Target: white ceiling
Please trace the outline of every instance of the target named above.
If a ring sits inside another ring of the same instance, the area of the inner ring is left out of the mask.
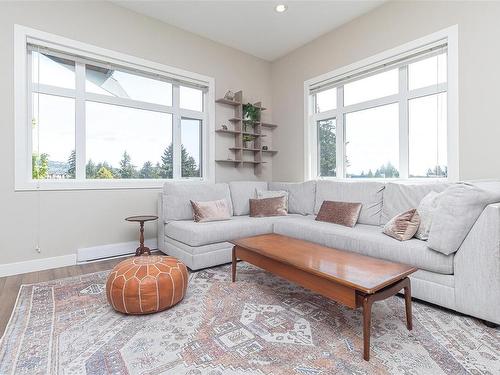
[[[135,1],[114,0],[115,3],[132,10],[155,18],[167,23],[253,55],[270,61],[274,60],[303,45],[325,33],[381,5],[386,0],[357,1],[359,0],[343,1],[332,0],[328,1],[263,1],[259,0],[248,1]],[[288,7],[288,11],[280,14],[273,9],[277,3],[285,3]]]

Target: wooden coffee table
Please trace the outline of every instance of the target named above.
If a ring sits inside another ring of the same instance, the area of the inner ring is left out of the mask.
[[[370,351],[371,308],[375,301],[383,300],[398,293],[404,288],[407,329],[412,330],[411,293],[410,279],[406,276],[418,270],[416,268],[406,265],[378,259],[346,251],[326,247],[306,241],[275,234],[267,234],[230,241],[234,244],[232,256],[232,281],[236,281],[236,267],[238,259],[245,261],[354,309],[359,307],[363,308],[363,321],[364,359],[369,361]]]

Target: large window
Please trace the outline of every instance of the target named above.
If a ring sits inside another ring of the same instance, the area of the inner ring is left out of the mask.
[[[323,177],[354,178],[448,178],[450,147],[449,142],[450,121],[449,116],[449,42],[447,37],[438,40],[409,48],[398,54],[387,57],[372,58],[369,64],[357,64],[306,82],[306,101],[308,114],[306,124],[306,172],[309,178]],[[451,149],[457,151],[454,144]]]
[[[73,53],[71,45],[62,47],[27,37],[24,42],[25,75],[16,75],[26,83],[24,125],[16,123],[16,146],[17,159],[25,159],[24,163],[16,162],[16,188],[150,187],[160,186],[164,179],[205,179],[210,170],[206,164],[209,133],[208,96],[213,88],[213,80],[201,81],[199,75],[182,72],[182,79],[178,77],[178,69],[173,72],[158,70],[158,64],[145,65],[142,59],[138,65],[133,61],[118,60],[113,56],[104,59],[103,55]]]

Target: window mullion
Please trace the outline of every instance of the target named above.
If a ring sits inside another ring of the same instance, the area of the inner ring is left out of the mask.
[[[412,99],[436,94],[443,93],[447,92],[447,83],[441,83],[437,85],[433,85],[416,89],[409,91],[408,92],[408,99]]]
[[[159,104],[140,101],[127,98],[116,97],[93,93],[85,93],[85,99],[94,102],[126,107],[138,109],[158,112],[165,113],[172,113],[173,109],[172,107]]]
[[[172,133],[173,145],[173,178],[178,179],[182,177],[181,168],[181,126],[180,103],[180,89],[179,85],[173,85],[173,98],[172,96],[173,104],[173,113],[172,117],[173,125]]]
[[[309,116],[309,128],[308,126],[309,132],[310,146],[310,150],[309,154],[310,160],[306,161],[310,163],[311,169],[311,174],[309,177],[315,178],[320,177],[321,168],[320,170],[320,150],[319,146],[320,142],[319,137],[319,131],[318,122],[312,117],[314,116]]]
[[[206,113],[202,112],[195,111],[183,109],[179,109],[179,115],[184,118],[194,119],[201,120],[206,120]]]
[[[395,103],[399,101],[399,94],[396,94],[388,96],[379,98],[354,104],[349,105],[344,108],[344,113],[348,113],[360,111],[378,107]]]
[[[33,120],[34,116],[33,109],[33,80],[32,71],[33,67],[32,62],[32,52],[28,50],[27,57],[27,72],[26,76],[27,90],[27,113],[28,113],[26,125],[28,143],[27,148],[28,152],[26,160],[26,176],[28,181],[32,179],[32,171],[33,167],[32,164],[33,161],[32,156],[34,152],[33,145]],[[38,118],[35,120],[38,122]]]
[[[85,65],[78,61],[75,66],[76,87],[75,110],[75,149],[76,157],[75,178],[78,180],[84,180],[86,177],[86,131],[85,124],[86,120],[85,105]]]
[[[346,169],[345,162],[345,137],[344,114],[344,87],[340,85],[337,89],[337,105],[336,128],[336,178],[344,178]]]
[[[409,127],[408,104],[408,66],[406,65],[399,68],[399,145],[399,178],[408,178],[409,174]]]

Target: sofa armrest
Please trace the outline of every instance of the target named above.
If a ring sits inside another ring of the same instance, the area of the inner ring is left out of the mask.
[[[500,323],[500,204],[496,203],[487,206],[476,222],[459,249],[454,258],[455,290],[455,299],[457,310],[495,323]]]
[[[157,243],[158,249],[164,252],[166,251],[165,244],[164,232],[165,228],[165,221],[163,215],[163,193],[159,193],[158,195],[157,210],[157,214],[158,218],[157,223]]]

